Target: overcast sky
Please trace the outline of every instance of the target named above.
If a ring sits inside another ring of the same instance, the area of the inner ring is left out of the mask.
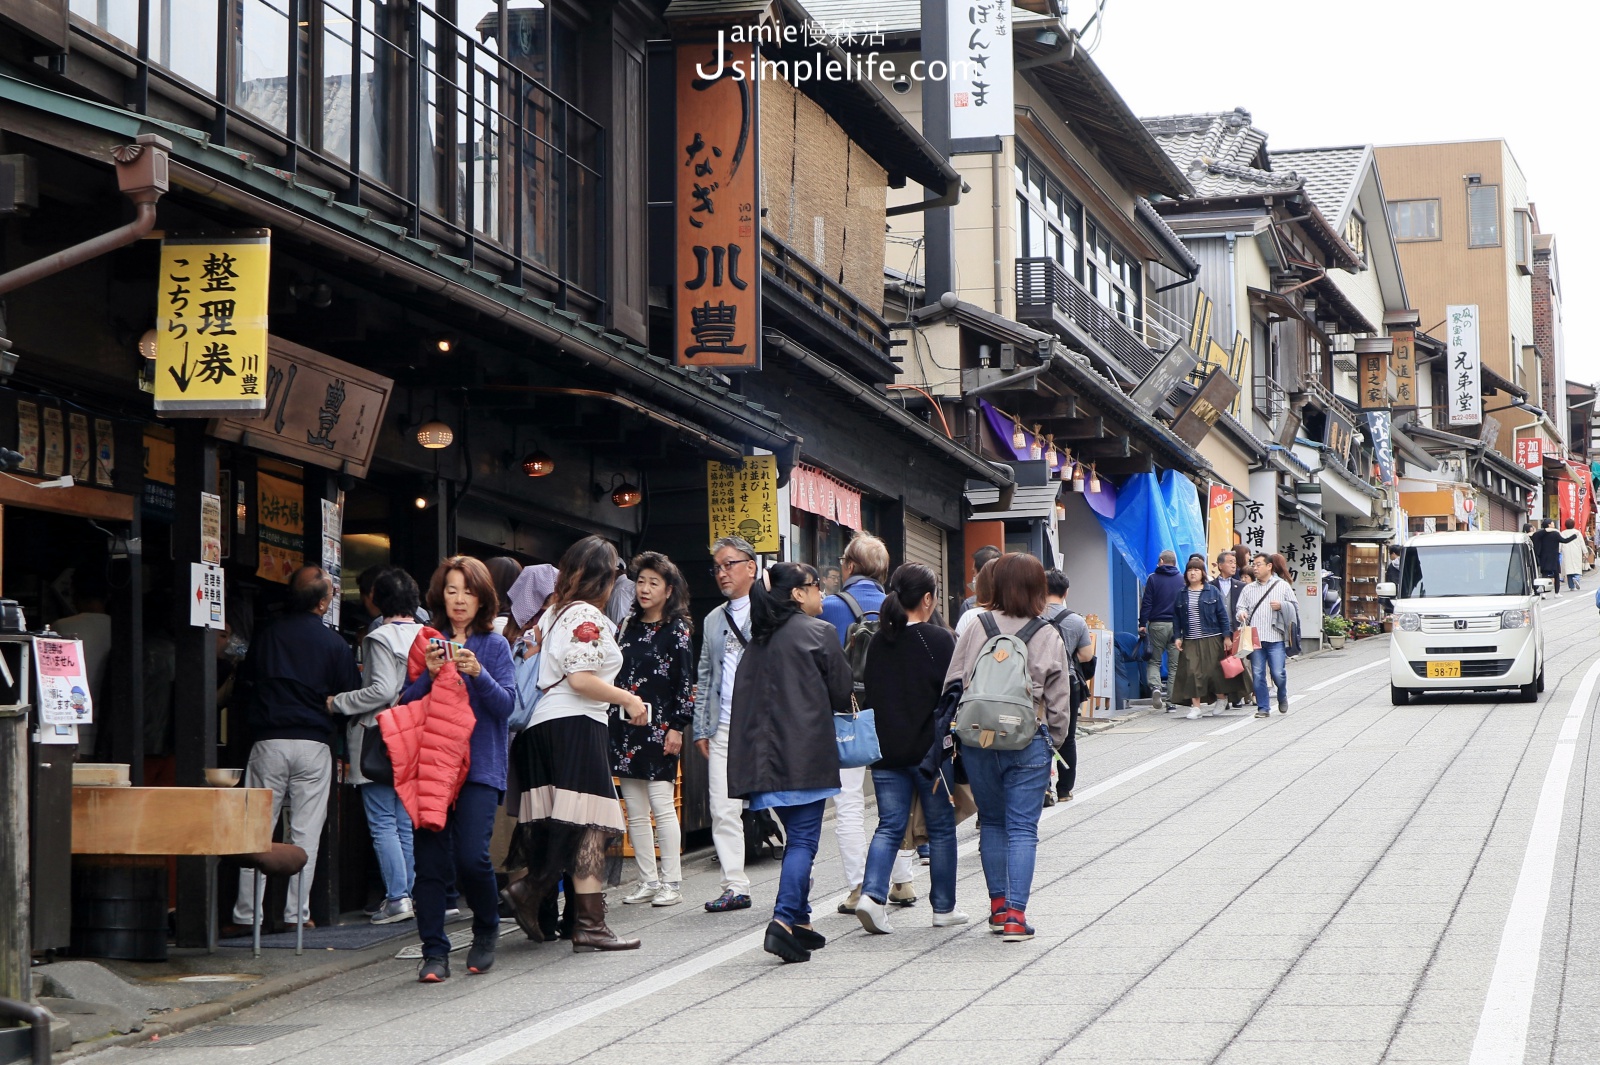
[[[1596,210],[1600,90],[1600,17],[1592,0],[1341,0],[1337,3],[1274,0],[1106,0],[1102,36],[1092,55],[1137,114],[1147,115],[1246,109],[1269,135],[1268,150],[1354,144],[1504,138],[1524,171],[1543,231],[1556,234],[1563,294],[1568,379],[1586,382],[1600,381],[1600,348],[1592,340],[1600,326],[1595,290],[1600,281],[1600,212]],[[1094,9],[1089,0],[1070,3],[1067,23],[1081,27]]]

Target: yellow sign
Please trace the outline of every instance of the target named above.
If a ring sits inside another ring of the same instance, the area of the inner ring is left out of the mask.
[[[258,577],[286,584],[290,576],[304,563],[304,524],[303,489],[301,484],[257,472]]]
[[[158,289],[155,410],[181,416],[202,416],[217,412],[265,410],[266,400],[267,342],[270,236],[265,229],[250,234],[225,237],[168,238],[163,241]]]
[[[780,529],[776,457],[771,455],[745,457],[741,465],[729,465],[714,461],[708,462],[708,496],[711,543],[725,536],[738,536],[750,542],[757,552],[770,553],[780,551]]]
[[[1232,548],[1234,544],[1234,532],[1233,511],[1235,494],[1230,485],[1212,483],[1208,492],[1207,539],[1208,562],[1214,563],[1216,558],[1223,552]],[[1244,575],[1238,575],[1242,580]]]

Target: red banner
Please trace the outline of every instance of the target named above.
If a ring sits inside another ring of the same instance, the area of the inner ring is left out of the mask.
[[[1541,468],[1543,459],[1542,450],[1543,441],[1539,438],[1518,438],[1515,443],[1515,463],[1522,468],[1533,470]]]
[[[1586,463],[1568,460],[1568,465],[1575,483],[1576,494],[1574,520],[1579,531],[1586,531],[1593,511],[1591,471]]]
[[[819,470],[796,464],[791,474],[789,487],[791,507],[818,515],[845,527],[858,530],[862,528],[862,495]]]

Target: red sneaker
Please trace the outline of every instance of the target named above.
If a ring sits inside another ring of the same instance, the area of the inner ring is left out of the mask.
[[[1005,899],[1001,897],[990,898],[991,910],[988,921],[988,926],[990,933],[997,934],[1003,934],[1006,917],[1008,910]]]
[[[1007,909],[1005,916],[1002,934],[1003,942],[1023,942],[1031,940],[1035,933],[1034,928],[1026,922],[1024,911],[1015,909]]]

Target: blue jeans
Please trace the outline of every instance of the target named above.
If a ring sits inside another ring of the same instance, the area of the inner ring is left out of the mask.
[[[878,825],[869,847],[862,890],[864,894],[881,903],[887,902],[892,870],[908,825],[913,797],[920,799],[929,841],[931,882],[930,899],[934,913],[946,913],[954,910],[957,872],[956,829],[948,773],[941,774],[938,791],[916,768],[872,769],[872,777],[878,812]]]
[[[454,878],[455,886],[472,911],[474,934],[493,934],[499,928],[498,889],[489,852],[491,834],[503,792],[487,785],[470,781],[464,784],[442,830],[436,831],[417,829],[414,833],[415,878],[414,899],[417,926],[425,957],[448,957],[450,944],[444,930],[447,887]]]
[[[1281,703],[1288,698],[1286,683],[1286,644],[1282,641],[1261,643],[1250,656],[1255,691],[1259,713],[1269,713],[1271,708],[1267,678],[1269,669]]]
[[[774,907],[774,919],[790,927],[810,924],[811,916],[809,897],[814,861],[818,848],[826,800],[819,800],[798,806],[778,807],[774,810],[785,829],[785,848]]]
[[[361,785],[361,795],[369,828],[385,887],[386,899],[391,901],[411,895],[414,878],[413,833],[411,821],[394,788],[386,784],[371,782]]]
[[[1008,907],[1024,912],[1030,895],[1036,857],[1039,821],[1049,777],[1052,748],[1047,732],[1042,728],[1027,747],[1013,752],[964,746],[960,752],[978,809],[981,862],[990,898],[1004,898]]]
[[[1580,590],[1580,582],[1581,574],[1577,573],[1568,574],[1568,582],[1569,590],[1575,591]]]

